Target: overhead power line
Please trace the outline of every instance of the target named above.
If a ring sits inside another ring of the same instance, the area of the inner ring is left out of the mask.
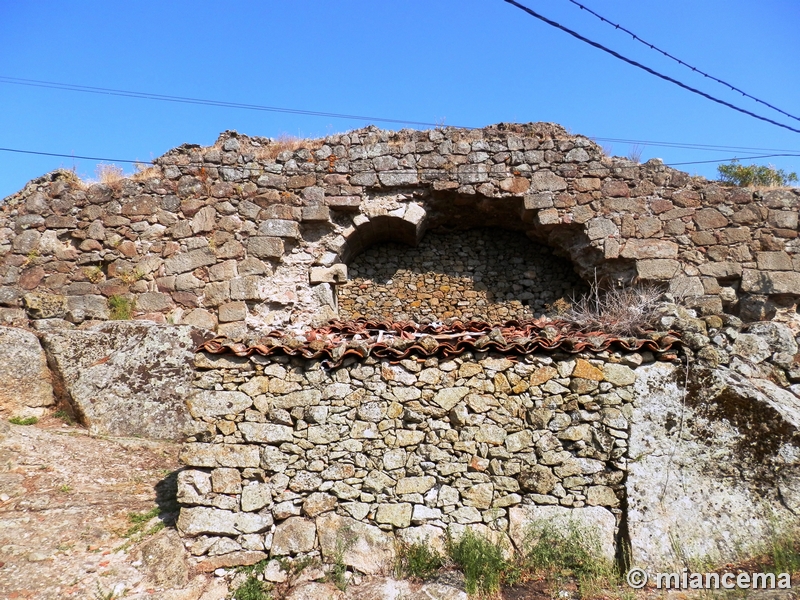
[[[695,150],[698,151],[727,151],[734,152],[744,150],[748,151],[767,152],[777,152],[800,153],[800,150],[792,149],[783,149],[752,147],[733,146],[689,143],[669,142],[642,140],[637,140],[588,136],[592,140],[596,142],[605,142],[618,143],[637,144],[647,146],[652,146]]]
[[[596,17],[603,22],[614,27],[616,29],[631,35],[634,40],[643,44],[653,50],[689,69],[738,93],[795,120],[800,121],[800,117],[795,116],[771,104],[756,97],[725,81],[711,75],[689,64],[666,51],[641,38],[628,29],[607,19],[594,11],[575,0],[568,0],[568,1]]]
[[[372,122],[379,122],[436,127],[443,124],[437,123],[369,116],[346,114],[280,107],[222,101],[216,100],[159,94],[101,87],[97,87],[47,81],[0,76],[0,83],[71,91],[104,95],[108,95],[180,103],[259,111],[345,119]],[[469,127],[461,127],[467,129],[473,129]]]
[[[36,151],[0,147],[0,151],[14,153],[33,155],[68,158],[82,160],[90,160],[103,162],[137,164],[143,165],[148,164],[154,164],[154,161],[150,161],[123,159],[118,159],[103,157],[93,157],[78,155]],[[664,166],[673,167],[683,165],[727,162],[733,160],[746,160],[777,157],[800,157],[800,153],[793,154],[789,153],[779,153],[754,156],[749,156],[700,161],[672,163],[666,164]],[[404,173],[433,172],[446,170],[441,168],[421,168],[417,169],[400,169],[389,171],[387,173]],[[638,168],[642,165],[618,165],[610,168]],[[465,165],[468,166],[475,166],[477,169],[477,165]]]
[[[752,112],[706,93],[659,72],[638,62],[628,58],[613,50],[603,45],[593,41],[578,33],[536,12],[515,0],[502,0],[508,3],[551,26],[561,30],[576,38],[629,64],[645,71],[659,78],[672,83],[686,90],[701,96],[716,103],[726,106],[734,110],[760,120],[799,134],[800,130],[790,126]]]
[[[321,111],[308,111],[303,109],[274,107],[174,96],[145,92],[118,90],[110,88],[88,86],[66,83],[8,77],[0,75],[0,83],[84,92],[97,94],[139,98],[153,100],[206,105],[250,110],[271,111],[312,116],[324,116],[360,120],[438,127],[443,124],[412,121],[390,118],[381,118],[350,115]],[[800,152],[800,150],[731,146],[627,139],[586,136],[598,142],[625,143],[711,151],[738,151],[742,150],[766,152]],[[476,129],[473,127],[448,125],[465,129]],[[139,161],[116,160],[116,162],[137,162]]]
[[[84,160],[89,160],[105,162],[117,162],[135,164],[146,164],[153,161],[130,160],[124,159],[115,159],[100,157],[93,157],[76,155],[26,150],[7,148],[0,148],[0,151],[15,153],[34,155],[69,158]]]

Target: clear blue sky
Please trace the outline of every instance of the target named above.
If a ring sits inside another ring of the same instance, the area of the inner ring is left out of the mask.
[[[735,112],[661,81],[530,17],[501,0],[375,2],[359,1],[143,1],[127,3],[74,0],[69,2],[0,0],[0,76],[320,111],[480,127],[502,121],[550,121],[590,137],[781,149],[800,152],[800,135]],[[90,94],[0,83],[0,147],[147,161],[182,143],[211,144],[223,129],[264,136],[319,136],[365,126],[369,121],[269,113]],[[800,117],[800,3],[796,0],[586,0],[582,3],[688,62]],[[526,0],[529,7],[640,62],[742,107],[800,128],[800,124],[682,68],[595,19],[566,0]],[[94,176],[96,162],[31,156],[0,152],[0,198],[15,192],[29,180],[58,167],[76,168],[81,176]],[[644,145],[642,160],[657,156],[669,163],[750,155],[745,151],[700,151]],[[759,161],[800,172],[800,158],[773,158]],[[692,173],[716,177],[715,164],[682,167]],[[600,142],[619,156],[632,150],[629,143]]]

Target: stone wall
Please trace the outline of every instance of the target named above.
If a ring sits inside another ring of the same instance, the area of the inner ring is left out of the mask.
[[[613,558],[627,467],[626,451],[636,366],[653,355],[533,355],[511,360],[500,355],[466,353],[454,359],[403,360],[399,365],[367,358],[326,372],[318,362],[276,357],[197,356],[197,389],[188,400],[191,413],[207,429],[184,445],[182,461],[189,467],[179,474],[178,497],[183,507],[178,525],[196,555],[255,551],[277,556],[321,553],[329,560],[335,552],[337,532],[347,525],[379,548],[376,559],[392,554],[394,536],[409,540],[430,536],[440,545],[448,529],[456,532],[470,526],[493,538],[521,544],[528,521],[569,514],[572,509],[595,528],[608,555]],[[363,572],[363,562],[352,564]]]
[[[88,185],[64,170],[39,178],[3,202],[0,222],[0,317],[4,323],[26,324],[28,319],[62,318],[76,324],[115,316],[109,305],[134,307],[134,317],[197,325],[237,339],[255,330],[301,328],[336,316],[336,287],[347,280],[346,264],[375,243],[394,241],[416,246],[427,230],[497,227],[520,232],[567,258],[585,280],[667,282],[705,313],[737,312],[747,319],[770,317],[779,309],[794,310],[800,281],[797,189],[731,189],[666,167],[656,159],[642,165],[604,156],[597,144],[548,123],[525,125],[498,125],[477,130],[445,129],[391,132],[368,128],[317,140],[288,144],[226,132],[212,147],[184,145],[157,159],[155,165],[130,178]]]

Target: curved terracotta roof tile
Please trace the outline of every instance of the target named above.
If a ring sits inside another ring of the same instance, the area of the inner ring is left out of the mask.
[[[667,353],[680,344],[680,338],[676,332],[648,332],[642,337],[622,338],[599,332],[579,332],[563,321],[552,321],[544,319],[521,321],[509,321],[499,326],[478,321],[424,324],[360,319],[346,322],[334,321],[323,327],[307,331],[302,337],[293,337],[274,330],[250,345],[219,337],[204,343],[197,350],[215,354],[229,353],[242,357],[256,353],[265,356],[276,355],[299,356],[308,359],[321,359],[326,367],[339,366],[348,355],[359,359],[371,356],[398,361],[414,356],[424,358],[438,355],[447,358],[454,357],[468,351],[492,351],[511,356],[522,356],[538,352],[564,351],[568,353],[613,351],[617,350],[626,352],[651,351],[666,359],[672,355]]]

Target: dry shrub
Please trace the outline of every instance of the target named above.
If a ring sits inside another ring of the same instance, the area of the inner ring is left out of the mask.
[[[96,177],[98,182],[103,184],[112,185],[121,181],[125,177],[123,169],[114,164],[99,164],[96,168]]]
[[[573,299],[572,306],[559,317],[583,331],[600,331],[619,336],[638,336],[655,327],[659,314],[659,310],[665,303],[663,299],[664,293],[658,286],[649,284],[626,287],[615,287],[602,291],[595,282],[587,295],[578,299]]]
[[[131,177],[132,180],[139,181],[155,178],[160,178],[162,174],[160,166],[144,163],[135,163],[136,172]]]
[[[255,156],[257,160],[275,160],[279,154],[285,151],[291,151],[293,152],[302,148],[312,149],[316,149],[319,145],[318,141],[300,138],[286,134],[280,134],[277,139],[273,140],[267,145],[253,148]]]

